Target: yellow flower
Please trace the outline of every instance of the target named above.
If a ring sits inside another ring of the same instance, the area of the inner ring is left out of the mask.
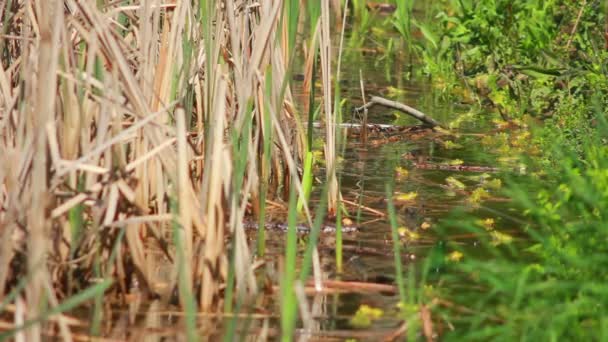
[[[418,240],[420,237],[420,235],[406,227],[399,227],[397,230],[399,235],[403,238],[410,240]]]
[[[364,304],[360,306],[354,316],[350,320],[351,326],[358,328],[366,328],[370,326],[374,320],[376,320],[382,317],[384,313],[381,309],[375,308],[369,306]]]
[[[505,233],[504,233],[497,231],[493,231],[489,234],[491,234],[492,240],[492,244],[495,246],[502,244],[508,244],[512,242],[513,238],[513,237]]]
[[[409,192],[407,193],[399,194],[395,197],[395,201],[400,202],[410,202],[414,201],[417,197],[418,196],[417,192]]]
[[[459,251],[454,251],[447,256],[448,261],[457,262],[458,262],[462,259],[464,255]]]
[[[458,159],[455,159],[450,161],[449,160],[448,165],[454,166],[461,165],[464,163],[462,160]]]
[[[447,178],[446,177],[446,182],[449,187],[453,189],[455,189],[464,190],[466,187],[466,185],[460,181],[455,178],[451,176]]]
[[[502,187],[502,183],[500,179],[491,179],[484,182],[483,185],[485,188],[497,190],[501,188]]]
[[[402,179],[407,177],[409,173],[410,172],[406,169],[402,167],[397,167],[395,170],[396,176],[398,179]]]
[[[484,199],[490,197],[489,193],[485,189],[481,188],[476,188],[471,194],[468,199],[468,201],[472,204],[478,204]]]
[[[476,223],[481,226],[488,231],[490,231],[494,229],[495,222],[493,218],[488,218],[481,220],[477,220]]]

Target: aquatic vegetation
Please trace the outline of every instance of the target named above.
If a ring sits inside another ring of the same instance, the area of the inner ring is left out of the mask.
[[[402,167],[398,167],[395,169],[396,179],[399,180],[403,180],[407,178],[409,174],[409,172],[406,168]]]
[[[418,196],[418,193],[416,192],[407,192],[409,193],[397,194],[394,198],[394,200],[399,203],[410,202],[411,202],[415,201]]]
[[[445,179],[447,186],[454,189],[463,190],[466,188],[466,185],[460,181],[455,178],[451,176]]]
[[[462,252],[458,251],[454,251],[452,252],[446,256],[446,258],[448,261],[455,262],[460,262],[464,256],[464,255]]]
[[[374,308],[367,305],[361,305],[358,309],[354,316],[350,319],[350,323],[353,327],[360,328],[367,328],[372,324],[374,320],[381,318],[384,314],[382,310],[378,308]]]

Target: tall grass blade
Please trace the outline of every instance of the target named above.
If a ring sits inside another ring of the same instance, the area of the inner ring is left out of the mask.
[[[391,235],[392,239],[395,268],[395,273],[397,285],[399,292],[400,302],[404,305],[407,303],[406,288],[403,276],[403,269],[401,257],[401,247],[398,230],[397,218],[395,209],[392,198],[393,198],[393,192],[391,184],[385,184],[385,192],[387,200],[387,205],[389,218],[391,229]]]
[[[178,288],[181,305],[184,309],[186,322],[185,332],[189,341],[198,341],[198,336],[196,330],[196,317],[197,311],[196,306],[196,302],[193,295],[191,284],[191,271],[190,264],[186,257],[184,242],[184,237],[185,233],[177,214],[180,212],[179,203],[173,201],[172,209],[176,217],[173,221],[173,237],[176,248],[176,258],[178,282]]]
[[[283,274],[281,284],[281,340],[286,342],[293,340],[297,317],[298,307],[297,298],[295,294],[296,266],[296,259],[298,246],[296,241],[298,240],[296,226],[297,222],[296,199],[296,194],[295,187],[292,187],[290,192],[288,218],[288,230],[286,235],[285,254],[283,269]]]

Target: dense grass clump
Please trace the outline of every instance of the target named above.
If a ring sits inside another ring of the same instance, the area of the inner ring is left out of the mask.
[[[257,255],[264,255],[264,226],[266,202],[285,203],[290,192],[300,201],[299,214],[312,223],[307,201],[313,182],[302,182],[302,172],[311,178],[312,161],[302,165],[312,152],[305,139],[304,120],[294,106],[290,84],[297,47],[308,44],[306,84],[314,87],[313,63],[319,55],[324,99],[321,110],[330,126],[326,130],[326,180],[329,185],[326,209],[335,214],[339,199],[335,166],[336,112],[332,95],[333,56],[330,47],[330,4],[307,6],[312,18],[309,41],[296,40],[301,16],[298,1],[142,1],[12,0],[0,2],[0,225],[0,315],[14,316],[14,325],[7,335],[26,333],[27,340],[37,341],[46,330],[59,327],[63,338],[70,341],[70,326],[63,318],[49,323],[49,316],[89,303],[92,335],[105,335],[101,328],[109,305],[124,306],[132,294],[167,305],[175,296],[186,316],[187,338],[196,338],[196,311],[233,310],[233,304],[246,302],[258,293],[253,260],[243,225],[247,214],[261,221]]]

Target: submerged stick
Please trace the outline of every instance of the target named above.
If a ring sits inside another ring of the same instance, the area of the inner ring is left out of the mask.
[[[358,112],[366,110],[374,105],[380,105],[398,110],[403,112],[417,119],[427,125],[434,127],[438,126],[440,127],[444,127],[442,124],[420,111],[414,108],[399,102],[390,100],[380,97],[376,96],[372,96],[369,102],[360,107],[355,109]]]

